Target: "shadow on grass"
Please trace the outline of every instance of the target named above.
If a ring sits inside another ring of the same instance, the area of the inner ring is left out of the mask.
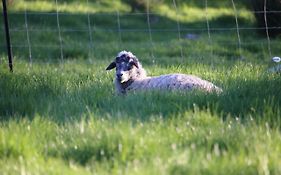
[[[213,113],[221,117],[225,117],[229,115],[231,117],[252,117],[257,120],[264,119],[271,123],[275,123],[281,126],[280,104],[281,106],[281,92],[278,87],[281,87],[281,80],[279,76],[272,78],[266,77],[262,77],[258,80],[248,80],[236,79],[230,80],[221,95],[211,94],[206,94],[201,92],[179,93],[152,92],[132,94],[125,96],[118,96],[114,95],[112,84],[105,83],[89,80],[90,84],[84,86],[82,81],[78,79],[71,83],[80,87],[73,90],[68,90],[66,86],[67,82],[55,81],[51,81],[47,78],[33,77],[31,78],[20,74],[14,75],[5,74],[0,76],[0,111],[1,121],[26,117],[31,119],[37,114],[51,119],[60,123],[68,122],[74,120],[81,120],[81,118],[90,117],[93,115],[99,117],[106,117],[110,116],[113,119],[124,118],[128,118],[145,121],[154,116],[162,116],[164,119],[183,114],[186,111],[194,110],[194,105],[201,110],[209,110]]]
[[[96,161],[100,162],[104,160],[109,160],[115,156],[116,152],[118,152],[118,146],[114,148],[115,147],[109,148],[108,144],[100,145],[93,145],[89,144],[91,145],[85,145],[81,147],[77,148],[74,147],[65,149],[62,148],[54,150],[51,149],[48,153],[48,155],[55,157],[61,157],[66,160],[68,161],[72,161],[73,160],[78,163],[84,166],[91,161]],[[112,141],[114,145],[118,145],[118,142]]]
[[[205,20],[192,22],[180,23],[181,33],[183,40],[182,45],[178,40],[178,33],[177,22],[164,16],[155,15],[151,16],[151,28],[154,47],[151,47],[149,31],[147,24],[147,18],[146,14],[124,14],[120,15],[120,23],[118,24],[116,13],[99,13],[91,14],[92,35],[93,39],[90,42],[90,38],[87,14],[73,13],[64,13],[59,15],[60,21],[60,29],[62,40],[62,47],[64,59],[75,59],[80,58],[85,59],[89,58],[99,59],[110,58],[122,49],[130,50],[142,57],[151,57],[152,53],[158,57],[168,56],[177,57],[181,57],[181,46],[186,56],[194,52],[193,44],[200,49],[196,50],[199,56],[208,45],[207,28]],[[52,13],[48,15],[37,12],[29,12],[27,17],[29,30],[31,54],[34,60],[43,60],[47,62],[56,60],[59,61],[61,56],[59,32],[58,30],[56,14]],[[13,56],[29,60],[29,46],[25,24],[26,20],[23,12],[19,12],[9,14],[10,19],[11,37],[11,41],[13,45]],[[232,37],[233,43],[237,42],[237,37],[236,30],[232,29],[236,27],[234,16],[225,15],[210,19],[209,23],[211,28],[233,28],[229,30],[218,30],[211,31],[213,38],[223,35],[227,36],[227,43]],[[238,52],[234,52],[235,48],[237,49],[236,44],[227,46],[222,42],[219,47],[215,47],[214,52],[219,55],[234,56],[236,57]],[[239,17],[238,20],[241,27],[252,26],[253,24],[245,18]],[[187,34],[195,34],[200,36],[201,40],[188,39]],[[5,47],[0,47],[0,54],[5,53]],[[228,48],[229,53],[225,52],[221,47]],[[4,39],[4,30],[0,34]]]
[[[281,76],[263,76],[257,80],[247,80],[240,78],[228,80],[221,95],[211,94],[207,94],[200,92],[181,93],[153,92],[130,94],[126,96],[114,96],[112,84],[107,78],[103,83],[96,80],[88,79],[87,75],[76,75],[70,79],[66,77],[56,79],[55,73],[41,74],[32,76],[24,74],[20,74],[0,73],[0,122],[4,122],[24,118],[31,120],[38,115],[42,117],[60,124],[74,123],[91,117],[104,118],[114,121],[121,119],[124,120],[150,122],[152,118],[156,118],[161,117],[165,120],[169,120],[175,117],[182,117],[188,111],[198,110],[199,111],[209,111],[217,117],[240,117],[241,120],[251,117],[254,121],[260,122],[264,125],[266,121],[271,126],[280,128],[281,124],[280,105],[281,107],[281,92],[279,88],[281,85]],[[118,147],[119,143],[122,142],[122,138],[118,133],[112,135],[109,139],[103,137],[102,141],[95,142],[96,136],[88,142],[76,142],[81,144],[77,148],[75,142],[68,147],[60,146],[48,149],[46,153],[50,156],[61,158],[67,161],[74,161],[83,166],[93,162],[104,162],[102,161],[114,162],[114,159],[122,157]],[[219,136],[214,138],[209,143],[212,150],[214,145],[219,146],[220,150],[235,149],[236,144],[244,137],[238,137],[238,141],[229,136],[227,141]],[[134,140],[124,141],[131,147],[127,148],[133,152],[123,154],[126,156],[124,160],[133,159],[138,154],[134,152]],[[184,144],[190,145],[190,143],[197,142],[205,147],[207,142],[201,142],[201,137],[188,138],[192,141]],[[10,149],[6,154],[9,156],[18,156],[17,150]],[[72,86],[71,91],[66,87],[69,82]],[[76,138],[72,133],[69,136]],[[67,134],[64,139],[68,140]],[[80,133],[77,133],[77,139]]]

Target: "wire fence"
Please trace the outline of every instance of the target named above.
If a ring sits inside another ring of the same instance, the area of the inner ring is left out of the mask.
[[[150,12],[149,3],[146,12],[128,13],[123,13],[117,10],[115,13],[92,13],[78,14],[62,12],[60,11],[57,0],[56,1],[56,12],[29,12],[26,7],[24,12],[14,12],[9,14],[12,21],[10,27],[12,45],[12,49],[16,52],[27,53],[28,60],[32,64],[34,60],[40,57],[53,57],[62,63],[69,55],[69,50],[73,49],[77,51],[76,55],[79,55],[79,49],[84,49],[88,55],[84,56],[90,59],[94,57],[98,49],[104,44],[113,42],[118,45],[115,49],[126,49],[126,47],[135,42],[140,48],[142,44],[146,44],[149,54],[153,61],[158,57],[157,50],[160,47],[167,47],[164,40],[159,46],[158,42],[160,37],[155,36],[168,37],[167,41],[172,39],[177,40],[178,56],[185,60],[186,57],[184,44],[184,40],[193,40],[194,43],[202,35],[206,35],[206,38],[202,37],[206,45],[210,46],[209,54],[214,56],[214,48],[216,44],[233,46],[238,52],[239,57],[243,58],[243,50],[249,45],[267,45],[267,54],[271,57],[275,54],[281,53],[273,53],[272,42],[268,30],[275,29],[281,30],[281,26],[267,26],[267,14],[279,14],[281,11],[269,11],[266,7],[266,0],[263,11],[248,11],[254,14],[264,14],[265,27],[255,27],[248,25],[243,26],[239,22],[239,10],[236,5],[235,0],[231,0],[234,17],[233,25],[224,26],[218,25],[212,25],[212,20],[209,14],[208,0],[205,0],[203,12],[206,20],[198,24],[191,25],[181,22],[179,18],[181,14],[176,0],[171,0],[176,14],[175,20],[171,22],[169,18],[162,18],[162,14]],[[260,30],[266,32],[266,39],[257,40],[243,40],[243,33],[250,34]],[[139,42],[129,37],[135,34],[148,37],[147,42],[137,43]],[[220,36],[229,35],[230,31],[233,39],[227,40],[220,40],[220,37],[214,37],[218,32]],[[55,54],[47,55],[51,48],[59,51]],[[6,45],[2,43],[0,47],[3,51]],[[142,22],[135,25],[134,19]],[[169,24],[165,24],[175,22],[175,26]]]

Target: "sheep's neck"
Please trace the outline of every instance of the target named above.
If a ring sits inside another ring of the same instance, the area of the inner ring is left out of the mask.
[[[124,90],[128,87],[133,83],[133,80],[131,79],[126,82],[122,83],[120,83],[123,90],[124,88]]]
[[[125,91],[122,93],[126,93],[126,89],[136,80],[145,78],[146,77],[147,77],[144,69],[140,68],[139,68],[137,72],[135,77],[133,77],[126,82],[122,83],[120,83],[120,85],[123,91]]]

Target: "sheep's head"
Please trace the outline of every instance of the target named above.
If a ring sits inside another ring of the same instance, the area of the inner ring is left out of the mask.
[[[116,80],[121,83],[124,83],[128,81],[137,77],[139,73],[138,72],[139,67],[141,66],[136,57],[130,52],[125,51],[121,51],[117,56],[113,62],[106,68],[106,70],[110,70],[114,68],[116,68]]]

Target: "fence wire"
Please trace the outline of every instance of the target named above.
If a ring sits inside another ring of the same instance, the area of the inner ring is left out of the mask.
[[[268,50],[270,57],[272,57],[271,46],[270,42],[270,38],[268,29],[267,14],[267,7],[266,9],[267,5],[267,0],[264,0],[264,17],[266,32],[268,44]]]
[[[164,35],[168,35],[171,33],[176,33],[179,46],[179,54],[182,59],[186,59],[182,40],[186,39],[184,33],[190,34],[207,34],[207,39],[206,44],[210,49],[210,54],[212,58],[214,54],[214,50],[213,48],[216,43],[226,46],[238,46],[238,51],[241,59],[243,56],[243,47],[250,45],[254,45],[267,44],[268,56],[272,57],[271,39],[269,34],[269,30],[276,29],[281,29],[281,26],[268,26],[267,14],[277,13],[281,13],[281,11],[269,11],[266,7],[267,0],[264,0],[264,7],[263,11],[248,11],[254,14],[264,14],[265,27],[256,27],[242,26],[239,23],[239,11],[234,0],[230,0],[232,6],[235,22],[234,26],[226,26],[222,27],[212,26],[209,14],[208,0],[204,0],[205,22],[205,27],[188,27],[185,25],[181,25],[179,17],[181,16],[176,0],[170,0],[176,13],[176,28],[164,27],[158,28],[153,22],[153,17],[162,15],[158,13],[154,13],[150,11],[150,0],[146,1],[147,5],[146,12],[122,13],[116,10],[116,13],[103,13],[99,14],[87,12],[86,14],[73,14],[59,11],[58,0],[56,0],[56,12],[30,12],[25,9],[23,12],[15,12],[11,14],[19,17],[19,18],[23,16],[24,22],[24,26],[11,26],[10,32],[15,35],[18,33],[25,32],[26,37],[26,41],[22,40],[12,40],[12,48],[27,50],[30,64],[34,59],[34,50],[39,48],[48,50],[50,48],[59,49],[60,55],[60,61],[63,62],[65,57],[64,50],[73,49],[73,46],[67,44],[65,39],[63,38],[63,34],[71,34],[76,33],[87,34],[88,40],[87,46],[88,50],[88,56],[89,60],[94,57],[96,46],[100,44],[97,39],[95,33],[98,32],[102,32],[108,34],[116,33],[118,40],[118,49],[125,49],[123,43],[126,42],[126,34],[142,33],[149,37],[147,42],[153,62],[157,56],[155,51],[156,47],[155,45],[154,34],[159,33]],[[266,31],[266,41],[253,42],[246,41],[242,41],[241,33],[245,31],[249,32],[258,31]],[[39,43],[33,44],[32,40],[36,37],[36,33],[57,33],[58,43]],[[47,27],[38,25],[36,26],[29,25],[31,18],[38,15],[49,19],[54,18],[56,26]],[[63,17],[72,16],[77,16],[86,19],[86,24],[79,27],[69,24],[65,26],[61,25],[63,21]],[[107,27],[96,27],[94,24],[96,16],[112,17],[116,21],[115,25],[104,25]],[[213,35],[218,32],[225,36],[224,32],[235,32],[237,36],[237,41],[224,41],[214,40]],[[132,17],[145,17],[147,26],[126,27],[126,20]],[[84,48],[86,45],[78,45],[77,48]],[[0,44],[0,47],[5,47],[5,44]],[[87,0],[87,4],[89,4],[89,0]],[[164,44],[163,47],[167,47]]]
[[[92,53],[93,47],[93,43],[92,28],[90,16],[90,14],[88,11],[87,16],[88,27],[89,37],[89,52],[88,56],[89,60],[93,60],[91,59],[90,59],[93,55],[93,51]],[[89,0],[87,0],[87,5],[89,8]]]
[[[231,0],[233,8],[235,19],[236,25],[236,29],[238,41],[238,46],[240,58],[243,58],[242,54],[241,45],[241,40],[240,33],[239,29],[238,16],[235,3],[234,0]]]
[[[29,61],[31,65],[32,63],[32,51],[31,47],[30,38],[28,24],[27,12],[26,5],[25,6],[25,26],[26,32],[27,42],[29,54]]]
[[[61,30],[59,16],[59,9],[57,0],[56,1],[56,13],[57,11],[56,16],[57,22],[58,34],[60,45],[61,62],[63,62],[64,58],[63,51],[63,43],[61,34]]]
[[[176,11],[176,18],[177,26],[178,34],[178,38],[180,46],[180,53],[182,60],[184,59],[183,50],[183,48],[181,42],[181,37],[182,39],[181,33],[181,29],[179,19],[179,11],[177,5],[176,0],[173,0],[173,5]]]
[[[151,47],[151,54],[153,62],[153,63],[155,62],[154,49],[154,43],[152,37],[151,25],[150,20],[150,12],[149,7],[150,9],[150,4],[149,0],[146,1],[147,5],[146,12],[147,22],[148,30],[147,28],[149,35],[149,39]]]

